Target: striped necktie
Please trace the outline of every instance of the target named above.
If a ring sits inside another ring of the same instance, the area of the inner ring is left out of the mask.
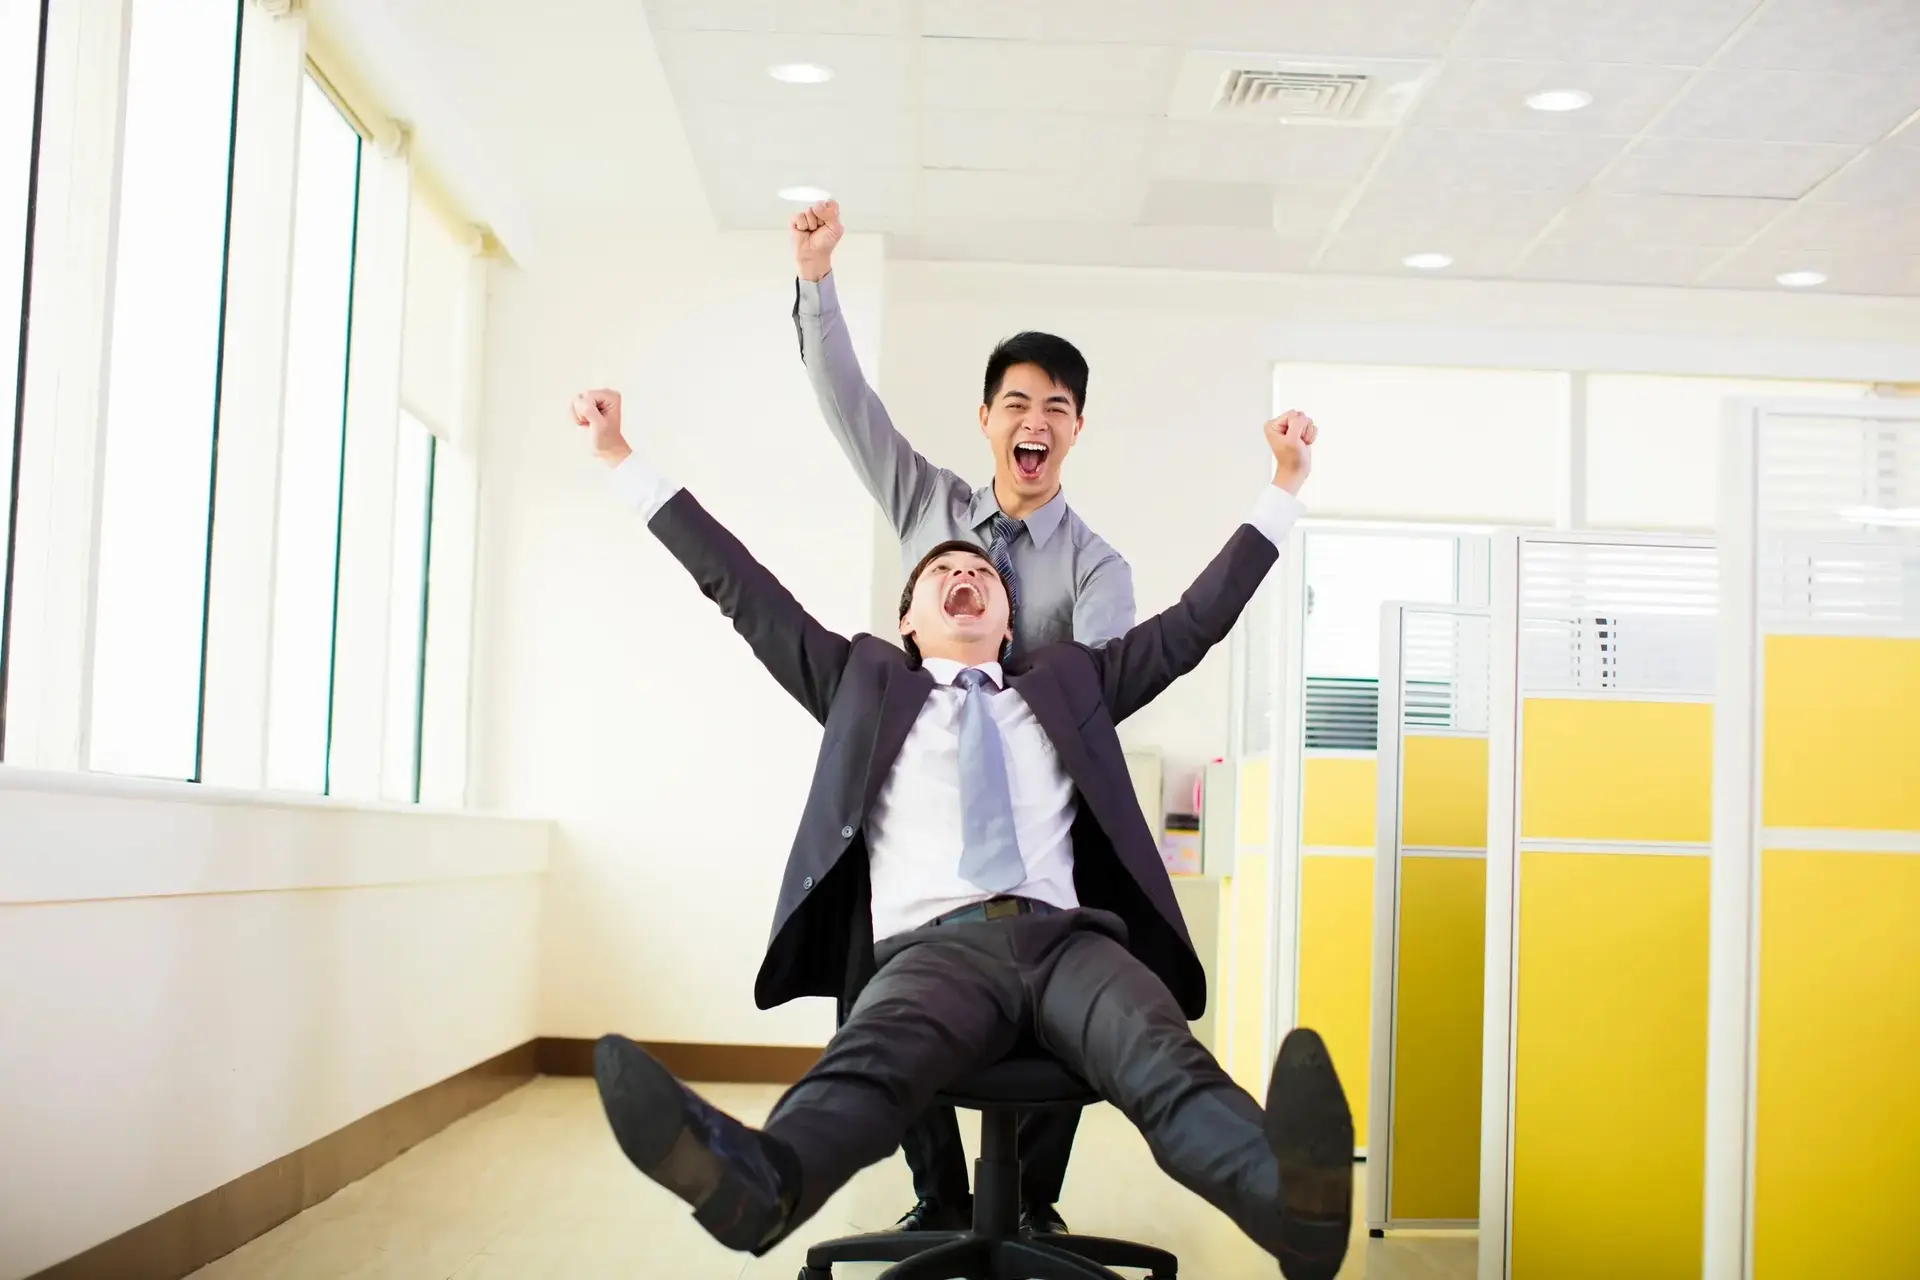
[[[1025,528],[1024,522],[1010,518],[1003,513],[996,513],[991,520],[991,539],[988,555],[1002,579],[1008,595],[1011,614],[1017,618],[1019,611],[1019,587],[1011,556],[1011,543]]]

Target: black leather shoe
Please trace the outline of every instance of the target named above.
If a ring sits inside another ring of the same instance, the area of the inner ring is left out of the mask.
[[[900,1232],[933,1231],[959,1231],[968,1229],[971,1224],[971,1208],[950,1207],[938,1202],[921,1199],[901,1217],[894,1229]]]
[[[1284,1040],[1271,1074],[1266,1109],[1266,1137],[1278,1163],[1281,1205],[1277,1254],[1282,1274],[1290,1280],[1334,1280],[1344,1259],[1351,1230],[1354,1130],[1351,1110],[1321,1037],[1311,1030],[1296,1027]]]
[[[1019,1224],[1021,1232],[1027,1235],[1066,1234],[1069,1230],[1053,1205],[1028,1204],[1022,1207]]]
[[[762,1252],[785,1233],[796,1190],[784,1187],[763,1136],[716,1109],[686,1088],[638,1045],[620,1036],[605,1036],[594,1045],[594,1074],[603,1106],[622,1151],[639,1170],[694,1207],[696,1220],[721,1244],[740,1251]]]

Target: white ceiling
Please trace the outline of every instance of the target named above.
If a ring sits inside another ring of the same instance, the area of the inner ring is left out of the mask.
[[[823,186],[840,199],[850,228],[889,232],[898,257],[1404,275],[1403,256],[1437,250],[1456,259],[1446,275],[1492,278],[1771,288],[1782,270],[1826,271],[1828,292],[1920,294],[1920,0],[644,0],[652,36],[709,203],[722,227],[782,226],[792,209],[775,192],[796,183]],[[1413,107],[1392,127],[1170,117],[1179,66],[1191,50],[1343,60],[1416,59],[1434,64]],[[1554,116],[1524,107],[1530,92],[1582,88],[1595,98],[1587,110]],[[771,64],[816,61],[836,72],[829,84],[792,87],[770,79]]]

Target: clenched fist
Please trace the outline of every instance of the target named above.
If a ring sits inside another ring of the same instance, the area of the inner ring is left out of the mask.
[[[1275,460],[1273,484],[1297,496],[1311,469],[1311,448],[1317,437],[1317,427],[1310,417],[1300,411],[1290,410],[1266,423],[1263,430]]]
[[[798,274],[803,281],[818,282],[831,271],[831,254],[844,234],[836,201],[829,200],[815,204],[795,215],[790,224]]]
[[[624,437],[621,425],[621,397],[619,392],[607,389],[584,391],[575,397],[570,408],[577,426],[587,429],[594,455],[611,466],[617,466],[632,453]]]

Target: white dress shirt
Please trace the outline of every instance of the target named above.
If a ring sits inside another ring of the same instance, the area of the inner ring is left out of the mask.
[[[929,657],[922,664],[936,683],[903,745],[864,825],[870,860],[872,924],[876,941],[922,926],[939,916],[995,897],[959,876],[963,837],[959,803],[959,711],[965,692],[953,686],[963,664]],[[1051,742],[1020,693],[1005,687],[999,663],[980,666],[1000,690],[988,704],[1004,744],[1017,844],[1028,876],[1012,893],[1070,910],[1078,906],[1070,831],[1077,812],[1078,798]],[[633,455],[613,471],[615,495],[646,520],[680,490]],[[1305,509],[1297,497],[1267,484],[1245,520],[1278,548]]]

